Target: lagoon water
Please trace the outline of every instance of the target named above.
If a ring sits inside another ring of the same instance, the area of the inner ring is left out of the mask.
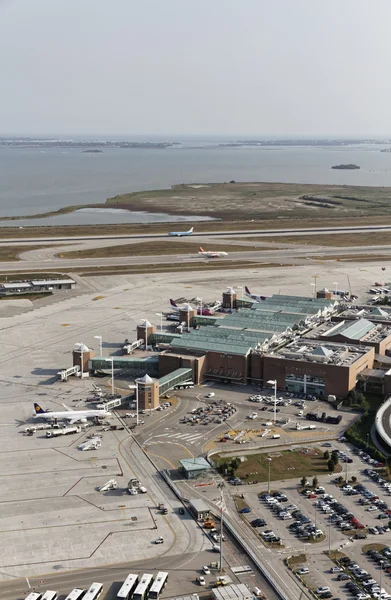
[[[0,147],[0,216],[31,215],[49,211],[72,205],[104,203],[107,197],[132,191],[167,188],[176,183],[222,182],[231,180],[383,186],[391,186],[391,153],[380,153],[382,146],[369,144],[329,147],[218,147],[219,142],[183,142],[181,146],[163,150],[106,148],[102,153],[84,153],[77,149],[51,148],[53,149]],[[122,211],[82,211],[48,218],[0,223],[4,225],[39,225],[113,223],[177,220],[187,220],[187,217],[174,217],[165,215],[163,205],[157,216],[149,213]],[[360,171],[332,170],[330,166],[341,163],[355,163],[361,166]]]

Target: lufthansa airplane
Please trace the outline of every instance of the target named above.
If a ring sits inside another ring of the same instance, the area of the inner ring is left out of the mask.
[[[97,418],[104,418],[112,415],[111,413],[103,409],[91,409],[76,411],[64,405],[63,406],[68,410],[57,412],[45,411],[36,403],[34,403],[35,414],[34,418],[42,417],[48,420],[55,420],[61,419],[69,420],[71,424],[78,422],[86,423],[88,419]]]

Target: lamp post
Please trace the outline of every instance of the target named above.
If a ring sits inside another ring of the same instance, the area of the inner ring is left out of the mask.
[[[115,392],[114,383],[114,359],[115,358],[111,357],[109,359],[111,362],[111,376],[112,374],[111,381],[111,388],[112,394],[113,396]]]
[[[84,373],[84,368],[83,359],[84,349],[85,345],[82,343],[75,343],[75,347],[80,351],[81,359],[80,357],[81,363],[81,379],[83,379]]]
[[[271,467],[271,463],[272,459],[271,458],[267,458],[268,462],[269,460],[268,471],[268,494],[270,494],[270,485]]]
[[[313,297],[315,297],[316,289],[316,284],[314,283],[312,283],[310,284],[313,289],[312,294]]]
[[[221,521],[220,530],[220,572],[222,572],[223,568],[223,528],[224,506],[223,487],[224,483],[219,485],[220,491],[220,523]]]
[[[382,594],[382,579],[383,565],[384,561],[382,559],[380,562],[380,594]]]
[[[367,433],[367,443],[366,445],[368,451],[369,445],[369,435],[371,434]]]
[[[338,289],[338,282],[334,281],[336,282],[333,282],[334,287],[335,285],[335,290],[334,295],[337,295]]]
[[[277,380],[269,380],[268,379],[267,384],[275,386],[274,387],[274,425],[276,422],[276,413],[277,395]]]
[[[160,332],[162,332],[162,326],[163,314],[161,313],[155,313],[157,314],[155,315],[160,317]]]
[[[138,384],[136,379],[134,385],[128,385],[129,389],[134,389],[136,393],[136,424],[137,426],[139,422],[139,418],[138,401]]]
[[[94,338],[99,340],[99,344],[100,358],[102,358],[102,337],[101,335],[97,335],[95,336],[94,337]]]

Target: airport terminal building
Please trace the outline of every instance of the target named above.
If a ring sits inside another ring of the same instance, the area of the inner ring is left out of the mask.
[[[388,325],[378,319],[388,320],[388,312],[384,314],[372,307],[356,310],[332,298],[311,298],[296,296],[276,295],[259,302],[241,302],[242,308],[225,309],[211,316],[201,316],[193,309],[178,312],[182,331],[157,331],[157,327],[147,322],[137,328],[137,336],[141,339],[145,349],[156,350],[145,357],[114,357],[114,368],[126,369],[137,378],[147,374],[154,379],[154,384],[148,383],[148,398],[142,397],[142,405],[156,407],[156,398],[184,382],[200,383],[206,380],[240,385],[247,384],[264,385],[268,380],[276,381],[279,390],[322,397],[333,395],[342,398],[358,384],[364,389],[386,394],[391,388],[391,350],[391,319]],[[93,358],[88,362],[91,370],[105,368],[105,359]],[[225,304],[235,306],[240,303],[235,299],[223,297]]]

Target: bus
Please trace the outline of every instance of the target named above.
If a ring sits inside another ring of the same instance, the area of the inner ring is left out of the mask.
[[[83,598],[83,600],[96,600],[101,594],[103,590],[103,585],[104,584],[95,582],[91,584],[91,585]]]
[[[117,599],[122,599],[129,600],[132,596],[139,582],[139,578],[137,574],[129,574],[122,586],[118,592]]]
[[[195,386],[194,382],[190,381],[189,382],[181,383],[174,386],[174,390],[195,388]]]
[[[58,598],[58,593],[57,591],[47,590],[43,595],[41,599],[42,600],[57,600]]]
[[[144,573],[139,584],[137,586],[134,592],[133,596],[133,600],[145,600],[148,595],[148,593],[153,582],[153,575]]]
[[[158,600],[160,595],[164,588],[167,582],[168,578],[168,573],[166,572],[158,572],[158,573],[154,582],[149,591],[148,597],[152,600]]]
[[[43,595],[41,599],[42,600],[57,600],[58,598],[58,593],[57,591],[47,590]]]
[[[68,595],[65,599],[66,600],[81,600],[81,598],[83,598],[85,591],[84,589],[74,588]]]
[[[42,594],[37,592],[32,592],[24,599],[27,600],[41,600]]]

